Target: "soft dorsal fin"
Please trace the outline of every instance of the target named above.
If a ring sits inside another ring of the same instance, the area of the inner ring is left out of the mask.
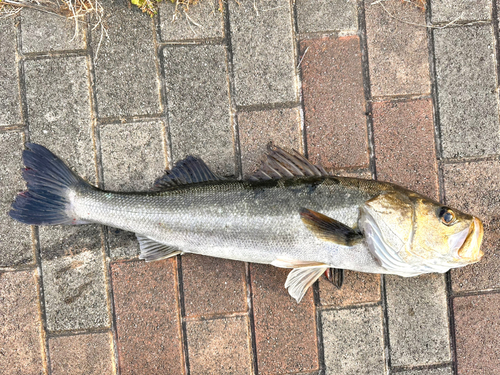
[[[148,237],[139,234],[135,234],[139,242],[141,251],[138,259],[143,259],[147,262],[155,261],[163,259],[172,257],[182,253],[183,252],[174,247],[160,243]]]
[[[276,179],[286,178],[301,177],[326,176],[330,176],[321,165],[314,165],[298,152],[294,150],[290,153],[270,143],[264,160],[262,162],[258,170],[252,174],[249,178],[250,181],[256,181]]]
[[[360,242],[363,238],[363,234],[359,231],[355,230],[344,224],[338,221],[320,213],[305,208],[301,208],[300,213],[301,219],[308,229],[312,231],[317,237],[323,240],[333,242],[343,246],[352,246]]]
[[[166,170],[164,175],[156,180],[154,186],[156,190],[166,190],[181,185],[211,181],[215,181],[222,180],[222,178],[214,174],[205,163],[202,159],[191,156],[188,157],[176,163],[172,170]]]

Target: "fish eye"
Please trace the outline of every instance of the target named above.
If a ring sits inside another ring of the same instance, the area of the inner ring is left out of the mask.
[[[454,224],[456,220],[455,214],[454,213],[451,209],[446,207],[442,207],[440,211],[439,216],[441,220],[442,223],[449,226]]]

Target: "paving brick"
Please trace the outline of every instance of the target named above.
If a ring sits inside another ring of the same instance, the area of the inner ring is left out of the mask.
[[[375,2],[371,0],[365,0],[367,38],[371,87],[372,96],[404,95],[413,94],[424,94],[430,92],[430,85],[427,36],[425,13],[420,9],[399,0],[389,0],[381,2]]]
[[[242,2],[238,4],[228,4],[231,27],[231,40],[233,56],[234,86],[235,103],[239,106],[298,101],[295,71],[294,48],[290,2],[286,0],[257,0]]]
[[[277,268],[267,265],[251,264],[251,282],[253,301],[257,357],[259,374],[270,374],[314,371],[319,368],[316,339],[316,332],[315,311],[312,291],[310,288],[299,305],[290,295],[284,287],[287,274],[290,270]]]
[[[247,176],[257,169],[263,157],[267,150],[267,146],[269,142],[286,149],[301,151],[302,147],[302,142],[300,118],[300,111],[296,108],[279,109],[245,112],[238,113],[238,122],[242,169],[244,175]]]
[[[486,0],[431,0],[430,5],[431,7],[432,23],[443,22],[469,21],[486,20],[491,20],[491,2]]]
[[[186,326],[189,358],[190,370],[190,374],[194,375],[213,374],[232,374],[237,375],[242,374],[253,374],[252,365],[250,343],[250,335],[247,317],[237,316],[237,317],[197,321],[187,321]]]
[[[87,251],[76,255],[42,262],[42,266],[46,317],[48,330],[52,331],[106,327],[110,326],[107,304],[103,257],[100,252]]]
[[[498,348],[500,344],[500,337],[498,333],[500,330],[500,312],[498,308],[500,304],[500,294],[489,294],[453,298],[453,304],[455,323],[457,366],[459,375],[471,374],[495,374],[500,372],[500,357],[498,354]]]
[[[345,273],[344,284],[339,290],[327,279],[324,277],[319,278],[319,288],[320,302],[322,306],[348,306],[363,303],[376,302],[380,301],[380,275],[362,273],[346,270]]]
[[[302,60],[301,64],[303,83],[303,96],[308,155],[313,162],[321,162],[326,169],[349,167],[368,167],[368,150],[367,129],[365,113],[365,102],[362,73],[360,43],[358,36],[339,38],[326,38],[302,41],[300,45]]]
[[[453,371],[451,367],[439,367],[441,368],[422,369],[410,370],[399,372],[402,375],[453,375]]]
[[[42,361],[41,336],[41,323],[39,319],[39,313],[36,276],[33,271],[24,271],[20,272],[12,272],[0,273],[0,366],[3,375],[40,375],[44,374]]]
[[[159,84],[156,66],[156,57],[153,38],[154,29],[151,18],[145,17],[137,7],[130,7],[126,0],[101,0],[105,14],[113,16],[105,19],[106,33],[101,42],[101,31],[99,27],[92,32],[91,44],[94,56],[95,78],[95,90],[97,101],[98,117],[130,116],[159,113],[161,109],[159,99]]]
[[[180,328],[176,294],[176,263],[174,259],[150,263],[138,262],[119,262],[111,264],[111,273],[116,320],[117,341],[120,374],[182,374],[183,364],[180,339]]]
[[[442,363],[451,360],[450,353],[447,302],[445,280],[443,274],[429,274],[411,278],[404,278],[397,276],[386,276],[386,289],[390,350],[391,362],[393,366],[411,366]]]
[[[17,124],[21,123],[21,118],[19,100],[19,92],[16,57],[16,30],[13,19],[9,17],[4,17],[0,19],[0,49],[2,52],[0,55],[0,101],[2,104],[2,111],[0,111],[0,126],[7,125]]]
[[[379,306],[352,309],[332,310],[322,311],[321,317],[323,332],[324,357],[327,374],[349,375],[354,374],[382,374],[387,373],[385,366],[382,320],[382,312]]]
[[[53,337],[49,339],[49,346],[51,370],[53,375],[63,374],[86,375],[114,374],[112,343],[112,336],[108,333],[93,333],[73,336]]]
[[[141,122],[125,124],[111,124],[101,127],[101,156],[103,168],[104,182],[104,189],[118,191],[148,191],[153,187],[155,179],[161,176],[164,172],[166,159],[164,154],[163,135],[163,124],[159,122]]]
[[[202,1],[189,8],[186,12],[183,7],[167,2],[161,2],[159,6],[161,37],[163,41],[169,41],[213,38],[224,38],[223,12],[219,11],[219,1]]]
[[[107,236],[109,248],[109,256],[112,260],[136,258],[140,253],[139,243],[135,234],[136,233],[129,232],[114,228],[109,227],[107,230],[108,235]]]
[[[21,172],[22,165],[21,156],[23,145],[23,135],[19,132],[6,132],[0,134],[0,143],[1,147],[0,156],[0,190],[3,194],[0,194],[0,267],[5,267],[29,263],[33,262],[33,252],[31,238],[31,227],[20,223],[12,219],[8,216],[8,212],[17,192],[22,191],[25,187],[22,181]]]
[[[443,164],[444,186],[446,201],[450,206],[478,216],[484,222],[484,237],[481,249],[484,251],[485,255],[479,263],[451,271],[452,289],[456,292],[471,290],[483,290],[500,287],[500,203],[498,199],[498,191],[500,187],[500,163],[495,160],[452,164]]]
[[[183,285],[185,310],[186,316],[200,315],[203,316],[220,313],[242,312],[247,310],[247,298],[245,282],[246,278],[245,273],[245,263],[210,257],[195,255],[185,255],[182,259]]]
[[[437,166],[434,137],[433,112],[432,103],[430,99],[399,102],[387,102],[373,103],[373,128],[377,177],[379,180],[393,182],[437,200],[439,199]]]
[[[298,29],[300,33],[313,32],[336,31],[350,31],[355,32],[358,27],[357,6],[355,0],[321,0],[317,1],[311,0],[297,0],[296,5],[297,19]]]
[[[500,149],[499,142],[500,138],[496,86],[494,50],[494,41],[491,25],[438,29],[434,30],[434,34],[436,74],[442,148],[443,157],[450,158],[473,156],[480,156],[498,153]]]
[[[75,31],[75,20],[58,15],[42,12],[37,9],[24,8],[21,14],[21,25],[22,47],[23,53],[38,52],[44,52],[62,50],[86,49],[85,39],[86,23],[79,22]]]
[[[226,78],[225,51],[224,46],[208,45],[199,45],[195,46],[167,46],[164,50],[164,61],[169,119],[169,125],[172,153],[171,157],[174,162],[189,155],[201,157],[214,172],[226,175],[234,175],[234,161],[233,138],[228,95],[228,86]]]
[[[85,57],[65,57],[49,59],[25,61],[26,97],[27,101],[30,133],[30,141],[44,145],[61,158],[85,179],[91,182],[95,181],[95,167],[92,138],[91,116],[89,96],[87,64]]]

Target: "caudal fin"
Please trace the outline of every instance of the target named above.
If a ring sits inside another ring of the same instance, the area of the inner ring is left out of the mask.
[[[91,187],[88,183],[72,172],[66,164],[46,148],[37,144],[29,143],[25,146],[29,149],[23,151],[23,161],[26,167],[22,173],[27,185],[27,190],[18,194],[11,207],[9,214],[12,218],[26,224],[39,225],[82,224],[86,223],[74,215],[71,205],[71,192],[80,191]]]

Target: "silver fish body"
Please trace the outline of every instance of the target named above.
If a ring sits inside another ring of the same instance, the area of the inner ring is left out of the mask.
[[[359,208],[363,203],[384,191],[392,190],[390,184],[351,178],[321,177],[257,182],[224,181],[185,187],[171,191],[155,193],[134,194],[105,192],[97,190],[76,193],[72,202],[74,215],[85,221],[102,224],[138,233],[155,241],[175,247],[184,252],[249,262],[272,264],[281,259],[328,264],[332,267],[349,269],[365,272],[383,273],[388,272],[378,264],[364,241],[351,248],[318,239],[302,222],[299,213],[300,209],[305,207],[322,213],[349,226],[356,227],[359,217]]]
[[[297,152],[289,153],[279,148],[269,149],[268,159],[249,181],[230,181],[215,176],[200,158],[189,157],[180,162],[156,182],[158,192],[126,193],[103,191],[90,185],[75,174],[56,156],[41,145],[28,144],[22,156],[27,168],[22,172],[28,188],[17,196],[9,213],[12,218],[27,224],[46,225],[98,223],[136,233],[141,249],[140,258],[150,262],[184,253],[192,253],[241,261],[270,264],[279,267],[293,268],[285,285],[293,297],[299,302],[311,284],[330,267],[366,272],[413,276],[430,272],[445,272],[450,269],[479,261],[483,255],[480,250],[484,229],[480,220],[391,183],[352,178],[332,177],[319,166],[315,166]]]

